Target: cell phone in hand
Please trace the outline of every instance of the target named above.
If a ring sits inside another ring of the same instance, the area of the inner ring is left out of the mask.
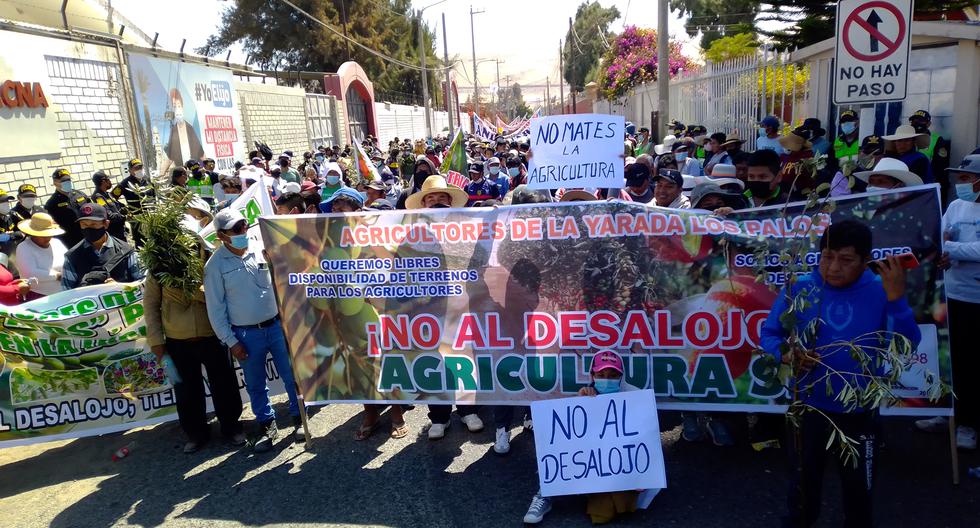
[[[916,268],[919,266],[919,262],[916,256],[912,253],[902,253],[904,254],[895,255],[902,269],[907,270],[911,270]],[[880,266],[884,259],[877,260],[869,261],[868,266],[869,270],[876,274],[880,274]]]

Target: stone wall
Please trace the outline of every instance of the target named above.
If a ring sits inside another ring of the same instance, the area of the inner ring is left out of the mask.
[[[285,150],[292,150],[295,156],[302,156],[303,152],[312,149],[307,129],[306,96],[302,89],[264,84],[241,82],[235,82],[235,89],[239,98],[242,115],[247,151],[254,150],[254,140],[264,141],[276,155]]]

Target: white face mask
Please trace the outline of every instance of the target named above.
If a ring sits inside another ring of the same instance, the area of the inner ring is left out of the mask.
[[[35,205],[36,201],[36,197],[24,197],[20,199],[21,205],[25,208],[29,210]]]
[[[144,174],[142,169],[134,172],[133,175],[135,178],[142,181],[144,177]]]
[[[3,201],[5,202],[0,202],[0,214],[6,214],[10,212],[11,206],[9,201]]]
[[[865,188],[867,192],[882,192],[891,190],[891,189],[883,187],[869,185]]]

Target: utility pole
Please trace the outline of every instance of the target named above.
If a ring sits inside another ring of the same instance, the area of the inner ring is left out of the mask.
[[[546,80],[546,87],[545,102],[546,100],[545,109],[545,115],[551,115],[550,100],[550,76]]]
[[[657,31],[658,65],[658,82],[657,82],[659,98],[658,112],[660,125],[659,130],[659,137],[664,137],[668,134],[666,129],[669,110],[669,68],[668,19],[668,0],[658,0],[658,27]]]
[[[424,115],[426,138],[432,138],[430,111],[430,104],[428,94],[428,87],[427,82],[428,72],[426,69],[426,60],[427,50],[424,44],[423,32],[422,11],[418,11],[418,44],[421,61],[422,92],[424,108]]]
[[[351,51],[350,42],[349,38],[347,25],[348,23],[345,0],[341,0],[341,11],[342,16],[343,28],[345,39],[346,49],[347,61],[351,61]]]
[[[577,113],[576,94],[576,88],[574,84],[575,72],[575,67],[574,46],[570,46],[570,59],[572,62],[570,67],[571,69],[570,90],[572,109],[573,114]],[[569,35],[571,38],[575,38],[572,33],[573,29],[572,17],[569,17]]]
[[[563,78],[564,74],[563,67],[563,49],[562,42],[560,39],[559,46],[559,79],[558,79],[560,91],[560,109],[559,114],[565,114],[564,105],[564,82]]]
[[[514,118],[513,114],[517,113],[516,112],[516,101],[509,100],[510,108],[506,109],[507,116],[508,122]],[[507,93],[511,92],[510,91],[510,81],[511,77],[509,75],[505,77],[507,86]]]
[[[450,67],[448,53],[448,45],[446,35],[446,31],[445,12],[442,15],[442,28],[443,34],[445,70],[446,102],[448,117],[450,137],[454,137],[453,114],[455,110],[455,106],[453,103],[453,97],[451,81]]]
[[[496,79],[497,91],[495,108],[495,112],[499,113],[500,89],[501,91],[500,80],[499,69],[499,65],[501,61],[499,59],[495,59],[496,67]]]
[[[471,28],[471,37],[473,61],[473,73],[474,77],[473,81],[474,85],[474,94],[473,98],[474,102],[474,114],[478,115],[479,107],[479,91],[478,84],[477,63],[475,49],[475,36],[474,15],[485,12],[482,10],[474,11],[471,4],[470,8]]]

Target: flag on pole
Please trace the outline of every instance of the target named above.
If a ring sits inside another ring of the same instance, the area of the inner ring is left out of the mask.
[[[467,174],[467,157],[465,149],[462,130],[457,128],[457,132],[445,156],[444,160],[440,169],[440,173],[446,174],[450,171],[454,171],[463,174]]]
[[[354,164],[357,171],[361,179],[367,182],[381,179],[376,167],[372,164],[361,146],[360,142],[354,142],[355,148],[353,152]]]

